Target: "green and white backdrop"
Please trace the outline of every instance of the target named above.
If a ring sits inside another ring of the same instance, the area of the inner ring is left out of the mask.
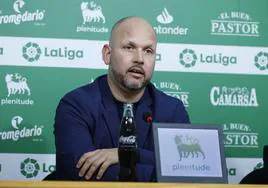
[[[83,0],[0,0],[0,180],[40,180],[55,169],[55,151],[53,131],[53,125],[55,109],[61,97],[67,92],[77,87],[93,81],[96,77],[106,72],[107,68],[102,61],[101,56],[102,45],[107,42],[110,30],[114,22],[123,17],[133,15],[137,15],[145,18],[152,24],[158,36],[159,43],[157,53],[156,71],[153,78],[153,83],[160,89],[168,94],[181,99],[189,112],[192,123],[201,124],[216,124],[224,126],[224,143],[230,183],[237,183],[247,174],[255,168],[262,168],[262,148],[268,141],[267,133],[268,111],[267,83],[268,79],[268,0],[262,0],[201,0],[173,0],[165,1],[147,0],[116,0]]]

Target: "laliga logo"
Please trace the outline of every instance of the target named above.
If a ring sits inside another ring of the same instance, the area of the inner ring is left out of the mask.
[[[14,116],[11,121],[11,124],[14,129],[19,129],[18,126],[19,125],[22,123],[23,119],[22,117],[18,116]]]
[[[20,13],[21,13],[20,10],[25,4],[26,3],[22,0],[16,0],[13,5],[13,8],[15,12]]]

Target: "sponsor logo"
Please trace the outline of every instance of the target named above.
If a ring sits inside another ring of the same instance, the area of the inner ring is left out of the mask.
[[[193,158],[200,158],[200,156],[203,160],[206,158],[205,154],[202,149],[199,143],[199,140],[188,135],[176,135],[174,139],[175,143],[177,147],[177,149],[179,156],[179,160],[180,162],[183,158],[187,158],[186,159],[190,157]]]
[[[28,138],[32,138],[34,142],[35,141],[41,141],[43,140],[38,138],[41,136],[42,136],[44,126],[42,125],[32,125],[30,129],[28,125],[27,128],[23,123],[22,125],[23,119],[21,116],[14,116],[11,120],[11,126],[13,129],[14,130],[4,131],[0,132],[0,139],[4,141],[7,140],[17,141],[21,139]]]
[[[1,46],[0,48],[0,55],[3,55],[4,51],[4,50]]]
[[[39,60],[41,53],[41,49],[37,43],[29,42],[24,46],[23,47],[23,57],[29,62],[33,62]]]
[[[196,160],[199,159],[203,161],[206,157],[205,153],[204,152],[199,143],[199,140],[188,135],[177,135],[174,137],[174,141],[176,145],[179,158],[178,159],[179,163],[172,165],[171,164],[171,168],[167,166],[166,169],[168,172],[171,169],[172,172],[179,171],[177,170],[187,171],[206,172],[211,170],[210,166],[206,164],[183,164],[182,159],[186,160],[188,159],[192,160]]]
[[[222,12],[224,13],[220,13],[220,14],[216,20],[211,20],[211,35],[221,35],[236,36],[255,37],[259,37],[259,22],[257,22],[253,21],[250,15],[246,13],[242,12]]]
[[[40,172],[45,172],[43,173],[51,172],[55,171],[55,165],[49,165],[45,163],[41,163],[36,160],[37,159],[31,158],[29,157],[22,161],[20,165],[20,171],[23,176],[28,179],[36,177],[39,173]]]
[[[136,136],[127,136],[129,137],[120,136],[119,141],[120,144],[125,144],[130,145],[131,144],[135,144],[136,140]]]
[[[210,101],[213,106],[225,106],[244,107],[258,107],[257,97],[256,90],[255,88],[239,87],[230,87],[222,86],[224,87],[215,86],[211,88],[210,95]]]
[[[161,61],[161,54],[157,53],[156,56],[156,61]]]
[[[188,31],[188,28],[182,27],[178,25],[174,26],[174,24],[171,26],[174,20],[173,16],[168,12],[167,8],[164,8],[162,12],[156,17],[157,22],[163,25],[158,25],[153,27],[157,34],[172,35],[179,35],[177,36],[183,35],[187,35]]]
[[[15,0],[13,4],[13,9],[15,13],[14,14],[6,15],[0,15],[0,24],[13,24],[18,25],[25,22],[35,22],[35,25],[44,25],[44,23],[39,23],[44,20],[45,14],[45,10],[36,9],[34,12],[29,12],[31,11],[24,10],[24,8],[26,4],[24,0]],[[0,14],[1,14],[4,12],[2,11]]]
[[[21,174],[24,176],[28,179],[28,178],[32,178],[37,176],[40,170],[40,167],[36,160],[31,158],[29,158],[25,159],[25,160],[21,162],[20,169]]]
[[[153,83],[155,87],[161,90],[168,95],[179,99],[182,101],[185,107],[189,107],[189,94],[191,93],[182,90],[181,86],[179,84],[172,82],[167,82],[161,81],[163,82],[155,82]]]
[[[173,16],[171,16],[166,8],[165,7],[161,14],[157,16],[157,21],[162,24],[169,24],[173,22]]]
[[[78,50],[70,49],[67,47],[57,48],[51,48],[47,47],[41,48],[39,45],[39,44],[33,42],[29,42],[23,46],[22,50],[22,54],[23,58],[29,62],[36,62],[40,59],[41,55],[42,55],[47,58],[64,58],[69,60],[73,60],[77,58],[83,58],[84,54],[83,50]]]
[[[260,52],[255,56],[254,60],[255,62],[255,66],[260,70],[268,70],[268,53],[264,52]]]
[[[223,124],[224,138],[224,143],[225,147],[247,148],[257,148],[259,147],[258,140],[258,133],[254,132],[248,125],[241,123],[226,123],[228,124]]]
[[[29,87],[27,82],[27,78],[22,75],[18,73],[14,73],[16,74],[7,74],[5,75],[5,79],[7,91],[7,97],[1,99],[1,105],[33,105],[34,103],[34,101],[27,97],[31,96],[31,91]]]
[[[217,64],[225,66],[228,66],[232,64],[237,64],[237,57],[233,56],[228,56],[224,55],[221,53],[215,54],[217,53],[212,54],[208,54],[202,53],[197,54],[194,50],[190,49],[185,49],[180,53],[179,58],[179,63],[185,67],[186,68],[194,67],[196,65],[197,61],[201,63],[202,64]]]
[[[180,54],[180,62],[183,66],[187,68],[192,67],[196,64],[197,58],[197,56],[193,50],[189,49],[184,49]]]
[[[260,169],[264,167],[264,163],[262,162],[261,162],[257,163],[258,164],[254,167],[253,171],[254,170]]]
[[[231,176],[236,176],[237,174],[236,170],[237,172],[237,169],[235,168],[228,168],[228,175]]]
[[[89,2],[82,2],[80,5],[80,7],[82,15],[83,21],[82,19],[82,24],[81,26],[77,26],[77,32],[87,32],[104,33],[108,33],[109,31],[109,29],[108,28],[103,26],[99,27],[99,24],[105,24],[106,22],[105,16],[103,14],[102,8],[101,6],[94,3],[94,1]],[[89,25],[91,26],[86,26]]]

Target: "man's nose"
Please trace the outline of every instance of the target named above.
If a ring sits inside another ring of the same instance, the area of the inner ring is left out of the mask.
[[[144,55],[142,50],[138,50],[135,52],[134,59],[135,64],[136,63],[143,64],[144,62]]]

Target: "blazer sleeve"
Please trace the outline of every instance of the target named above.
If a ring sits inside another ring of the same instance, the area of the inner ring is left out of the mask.
[[[58,106],[56,111],[54,128],[56,151],[56,175],[58,180],[85,180],[84,177],[78,177],[79,170],[76,166],[77,162],[84,153],[95,150],[96,148],[93,142],[94,126],[95,121],[93,116],[90,111],[86,109],[85,105],[80,102],[76,99],[78,97],[72,97],[68,96],[63,98],[60,102]],[[116,176],[118,173],[118,165],[111,165],[104,174],[102,181],[109,180],[116,180]],[[91,180],[96,180],[96,175],[98,175],[94,173]]]

